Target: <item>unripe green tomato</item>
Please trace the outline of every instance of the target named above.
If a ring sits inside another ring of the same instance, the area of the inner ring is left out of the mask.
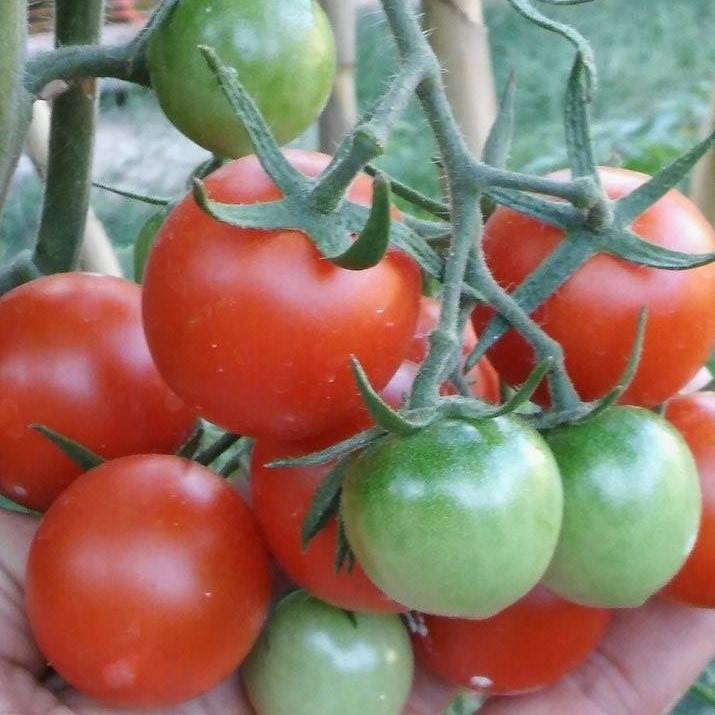
[[[248,695],[258,715],[399,715],[408,697],[413,678],[413,656],[409,637],[399,617],[392,615],[371,615],[349,612],[326,604],[301,591],[296,591],[285,597],[275,609],[264,633],[243,667],[243,677]]]
[[[559,464],[564,484],[564,522],[554,558],[544,579],[545,584],[562,597],[583,605],[610,608],[638,607],[669,581],[681,567],[695,543],[701,511],[701,495],[694,460],[682,437],[664,419],[645,409],[617,406],[584,423],[554,429],[545,435]]]
[[[297,137],[316,120],[330,95],[336,64],[333,35],[326,15],[315,0],[181,0],[163,23],[155,30],[149,43],[148,55],[151,80],[164,113],[177,128],[196,143],[217,154],[228,157],[238,157],[252,153],[247,133],[235,114],[198,47],[204,45],[214,48],[223,64],[236,70],[238,78],[257,104],[279,143],[286,143]]]
[[[343,491],[342,508],[348,539],[361,566],[377,586],[395,600],[417,611],[453,617],[482,618],[492,616],[527,593],[540,580],[553,554],[562,519],[562,489],[556,462],[542,437],[515,415],[483,420],[441,420],[409,436],[388,436],[368,447],[350,466]]]

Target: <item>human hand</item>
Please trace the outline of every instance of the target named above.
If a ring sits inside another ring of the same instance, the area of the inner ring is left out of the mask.
[[[493,699],[480,711],[480,715],[552,715],[557,712],[578,715],[660,715],[675,703],[715,653],[715,613],[670,604],[656,600],[641,609],[618,614],[602,644],[585,665],[556,686],[532,695]],[[129,711],[103,706],[72,690],[47,687],[41,681],[46,664],[33,642],[23,608],[23,583],[28,550],[37,522],[33,518],[0,510],[0,713],[11,715],[126,715]],[[198,699],[171,709],[133,711],[133,715],[252,715],[252,711],[243,694],[238,675],[234,675]],[[456,693],[455,688],[419,671],[404,715],[440,715]]]

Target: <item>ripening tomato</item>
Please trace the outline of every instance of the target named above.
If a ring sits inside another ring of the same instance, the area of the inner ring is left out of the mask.
[[[222,63],[235,70],[238,78],[253,98],[280,144],[294,139],[316,120],[328,99],[332,86],[336,63],[333,35],[327,18],[317,0],[181,0],[151,35],[148,50],[148,58],[151,81],[163,110],[174,125],[196,143],[219,155],[235,158],[252,152],[246,130],[235,114],[198,47],[206,44],[214,49]]]
[[[545,585],[563,598],[584,605],[608,608],[638,607],[670,580],[683,565],[694,544],[700,519],[701,499],[694,459],[683,439],[671,425],[653,412],[636,407],[616,407],[582,423],[567,425],[546,432],[545,437],[557,460],[564,484],[564,516],[562,529],[553,559],[543,580]]]
[[[556,462],[543,439],[517,416],[510,415],[493,419],[473,420],[443,419],[407,436],[389,435],[371,444],[350,463],[342,494],[342,514],[349,543],[366,574],[391,597],[412,609],[445,616],[472,618],[489,617],[516,601],[534,587],[549,564],[557,541],[562,517],[562,489]]]
[[[540,689],[553,684],[585,661],[601,640],[611,617],[610,611],[581,606],[561,599],[539,585],[523,598],[497,615],[485,620],[452,619],[428,615],[415,617],[418,627],[412,635],[417,660],[427,669],[447,681],[491,695],[511,695]]]
[[[622,399],[622,403],[654,407],[673,395],[694,376],[707,359],[715,343],[715,264],[685,271],[670,271],[636,266],[618,258],[601,254],[590,259],[531,317],[564,347],[567,368],[582,399],[591,400],[602,396],[617,384],[631,353],[639,311],[649,309],[643,354],[636,375]],[[551,253],[562,238],[561,231],[507,209],[499,207],[486,224],[484,248],[489,266],[501,286],[512,291]],[[715,231],[694,204],[674,189],[632,223],[634,232],[648,242],[673,250],[690,253],[705,253],[715,250]],[[532,348],[512,330],[487,353],[500,375],[511,385],[522,384],[535,364]],[[649,177],[623,169],[601,168],[600,177],[609,196],[615,200],[633,191]],[[477,308],[472,319],[478,334],[494,314],[488,309]],[[543,405],[549,401],[546,386],[542,385],[534,398]]]
[[[344,270],[325,260],[305,234],[290,230],[263,231],[241,229],[215,221],[200,209],[189,195],[174,208],[160,230],[145,272],[144,317],[150,349],[164,378],[184,400],[211,421],[240,434],[297,440],[332,429],[340,418],[354,410],[361,401],[349,363],[350,354],[357,357],[378,390],[387,383],[404,358],[415,330],[421,286],[420,270],[407,255],[391,250],[377,266],[363,271]],[[235,203],[263,202],[280,198],[280,192],[265,173],[254,155],[225,165],[206,180],[206,191],[216,200]],[[328,155],[293,150],[286,155],[298,170],[313,177],[330,163]],[[349,194],[356,203],[369,204],[373,185],[367,175],[358,176]]]
[[[32,631],[42,652],[62,677],[85,694],[111,704],[132,707],[163,706],[187,700],[216,685],[238,666],[257,638],[269,606],[270,592],[267,557],[247,506],[230,485],[204,467],[177,457],[144,455],[122,458],[102,465],[80,476],[56,501],[45,516],[31,546],[27,573],[26,608]]]
[[[413,674],[413,654],[405,627],[396,615],[353,614],[320,602],[299,590],[288,595],[277,605],[259,642],[246,661],[243,672],[247,693],[258,715],[401,715],[411,687]]]
[[[694,456],[699,475],[703,498],[701,524],[695,546],[684,566],[663,592],[667,598],[702,607],[715,608],[715,392],[701,392],[675,398],[667,403],[665,416],[683,435]]]
[[[30,428],[34,424],[44,424],[106,458],[149,452],[173,452],[190,433],[196,418],[162,380],[151,358],[142,326],[140,287],[115,277],[72,273],[38,278],[0,297],[0,492],[32,509],[45,510],[67,485],[81,473],[81,469],[44,437]]]
[[[251,477],[252,506],[258,523],[269,549],[283,571],[297,584],[322,600],[337,606],[354,611],[381,613],[398,612],[408,610],[391,600],[370,581],[357,563],[351,571],[343,567],[337,574],[334,567],[337,539],[337,521],[333,518],[303,551],[301,541],[301,529],[318,486],[334,464],[273,469],[264,466],[273,460],[305,454],[324,448],[336,439],[329,438],[298,443],[277,443],[270,440],[257,440],[252,456]]]

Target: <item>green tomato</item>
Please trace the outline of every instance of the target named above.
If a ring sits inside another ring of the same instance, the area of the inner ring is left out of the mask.
[[[562,597],[583,605],[610,608],[637,607],[669,581],[681,567],[694,544],[699,525],[701,497],[695,464],[687,445],[677,431],[655,413],[639,408],[618,406],[585,423],[555,429],[545,434],[561,469],[564,485],[564,521],[561,535],[544,583]]]
[[[151,80],[165,114],[176,127],[196,143],[217,154],[228,157],[237,157],[252,153],[247,133],[235,115],[197,46],[204,45],[214,48],[223,63],[236,70],[238,78],[254,99],[280,144],[289,142],[305,130],[320,114],[330,94],[335,71],[335,50],[332,32],[326,15],[315,0],[181,0],[166,20],[153,34],[149,44],[148,55]]]
[[[275,609],[264,633],[243,667],[243,677],[248,695],[258,715],[399,715],[408,697],[413,677],[413,657],[409,637],[399,617],[392,615],[371,615],[348,612],[326,604],[301,591],[296,591],[283,599]]]
[[[371,579],[393,599],[415,610],[451,617],[485,618],[497,613],[527,593],[541,578],[551,559],[558,537],[562,515],[562,489],[556,462],[541,436],[516,416],[485,420],[441,420],[407,437],[391,435],[371,445],[349,466],[342,497],[342,512],[348,539],[358,560]]]

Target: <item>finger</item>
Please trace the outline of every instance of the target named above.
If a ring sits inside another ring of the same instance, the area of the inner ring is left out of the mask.
[[[600,647],[584,666],[554,687],[533,695],[492,700],[480,711],[480,715],[550,715],[563,712],[584,715],[659,715],[670,710],[715,655],[715,612],[681,606],[654,599],[642,609],[619,612]]]
[[[39,524],[38,518],[0,508],[0,565],[7,576],[17,583],[24,584],[28,552],[35,532]]]
[[[418,668],[415,675],[415,679],[410,698],[403,715],[436,715],[443,712],[457,695],[459,691],[457,687],[450,685]]]

